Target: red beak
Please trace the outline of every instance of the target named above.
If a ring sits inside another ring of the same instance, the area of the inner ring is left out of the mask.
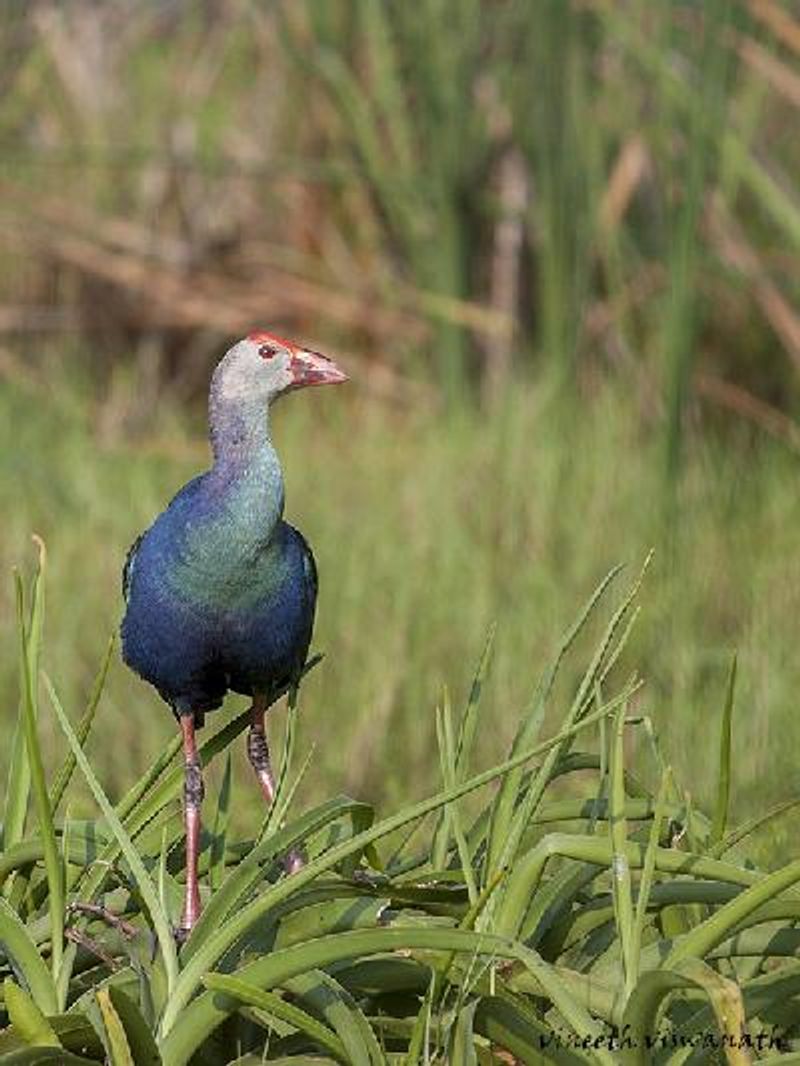
[[[348,380],[347,375],[329,358],[319,353],[304,349],[295,349],[290,359],[290,370],[293,376],[291,388],[297,388],[314,385],[337,384]]]

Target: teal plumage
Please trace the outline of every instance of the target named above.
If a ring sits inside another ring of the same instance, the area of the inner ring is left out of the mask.
[[[283,519],[284,489],[280,464],[269,434],[268,409],[278,397],[298,387],[343,382],[347,377],[328,358],[267,333],[252,333],[229,350],[214,372],[209,397],[209,418],[214,462],[210,470],[189,482],[131,547],[122,573],[126,609],[121,628],[123,657],[130,667],[156,687],[179,720],[183,738],[185,775],[186,887],[180,938],[186,937],[200,913],[198,861],[203,790],[202,771],[194,731],[230,690],[253,696],[247,753],[267,803],[275,797],[265,730],[265,711],[280,691],[299,680],[311,640],[317,593],[317,574],[312,552],[301,534]],[[300,857],[287,856],[287,867],[294,870]]]
[[[282,519],[284,493],[280,464],[269,437],[267,414],[258,399],[238,401],[233,411],[212,400],[212,421],[216,457],[212,470],[188,483],[133,547],[125,569],[127,609],[122,628],[124,659],[157,689],[178,715],[191,711],[197,719],[219,705],[227,689],[246,694],[271,693],[295,679],[304,665],[312,630],[317,588],[316,570],[312,554],[302,535]]]

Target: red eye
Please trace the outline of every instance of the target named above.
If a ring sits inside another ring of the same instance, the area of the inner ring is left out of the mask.
[[[270,344],[263,344],[258,349],[259,356],[264,359],[271,359],[277,354],[278,350],[276,347]]]

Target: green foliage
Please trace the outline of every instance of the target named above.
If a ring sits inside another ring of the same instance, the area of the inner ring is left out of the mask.
[[[60,727],[101,811],[96,823],[38,819],[38,827],[1,855],[7,898],[0,901],[0,966],[6,1027],[0,1033],[0,1062],[107,1062],[117,1066],[185,1066],[190,1063],[327,1061],[364,1066],[428,1063],[488,1064],[511,1054],[522,1063],[669,1063],[670,1041],[702,1032],[729,1039],[728,1063],[751,1061],[737,1043],[743,1033],[775,1027],[787,1041],[800,1039],[800,981],[794,961],[800,912],[800,862],[766,873],[743,854],[742,841],[752,825],[725,833],[728,784],[713,819],[704,816],[664,769],[654,796],[625,769],[625,737],[644,720],[634,712],[640,685],[617,677],[642,578],[622,595],[562,712],[556,682],[574,654],[575,637],[601,608],[619,571],[611,572],[567,631],[504,762],[477,772],[468,767],[473,741],[492,714],[480,692],[488,677],[493,640],[487,641],[457,732],[447,697],[438,716],[441,790],[379,821],[369,805],[342,798],[297,816],[285,802],[282,817],[266,821],[258,840],[238,839],[226,817],[236,800],[228,756],[214,831],[203,842],[202,868],[215,883],[201,920],[178,955],[169,926],[179,902],[183,857],[175,770],[161,757],[121,802],[111,804],[48,678],[44,681]],[[240,717],[218,727],[200,749],[204,765],[226,752],[243,724]],[[550,800],[562,777],[581,771],[578,799]],[[728,766],[733,670],[723,716],[721,767]],[[27,737],[35,792],[48,796],[37,778],[40,723]],[[288,875],[280,857],[301,844],[308,861]],[[685,929],[666,933],[665,914],[678,903],[684,906]],[[504,824],[486,788],[495,782],[510,799]],[[28,688],[38,688],[39,670],[26,653],[20,666]],[[48,833],[67,874],[61,881],[51,878]],[[666,1041],[655,1059],[642,1049],[654,1033]],[[562,725],[543,740],[549,705]],[[89,698],[91,716],[104,697],[99,685]],[[614,1049],[614,1028],[629,1035],[628,1045]],[[420,825],[424,831],[414,845],[405,829]],[[27,647],[30,621],[21,613],[19,623]],[[462,805],[471,796],[478,815]]]
[[[800,679],[794,636],[800,605],[800,584],[786,579],[800,518],[795,459],[781,447],[742,436],[724,443],[697,440],[687,458],[679,535],[668,554],[660,526],[661,437],[641,428],[637,392],[602,390],[592,410],[574,418],[560,405],[548,412],[546,394],[520,387],[494,418],[464,412],[443,417],[426,409],[390,411],[369,399],[342,408],[339,397],[297,396],[275,411],[273,428],[286,471],[288,519],[305,531],[317,555],[322,581],[315,641],[327,659],[306,681],[297,720],[297,751],[314,750],[314,770],[300,781],[297,797],[314,804],[341,789],[384,805],[431,792],[439,773],[433,710],[445,681],[450,686],[456,736],[473,669],[493,619],[499,624],[493,665],[481,693],[492,709],[491,728],[477,731],[471,758],[498,761],[512,740],[523,708],[534,699],[528,663],[534,655],[554,656],[569,610],[617,559],[637,559],[642,545],[657,544],[642,625],[632,634],[631,657],[647,680],[658,729],[697,800],[710,809],[717,785],[704,745],[694,742],[698,727],[721,706],[731,649],[738,648],[740,668],[731,752],[737,782],[728,817],[739,820],[789,797],[800,723],[792,708]],[[100,436],[93,414],[101,414],[55,362],[36,390],[0,389],[0,501],[5,512],[0,567],[7,573],[28,549],[31,528],[55,548],[49,563],[47,668],[76,727],[91,697],[109,633],[117,629],[122,606],[118,579],[126,547],[179,487],[208,463],[201,427],[192,433],[162,406],[156,419],[160,431],[137,440]],[[168,760],[177,735],[162,702],[112,655],[102,706],[86,739],[96,770],[115,799],[141,778],[157,751]],[[18,672],[13,586],[0,582],[0,679],[7,744],[0,751],[0,785],[5,793],[10,768]],[[69,752],[51,714],[40,724],[46,766],[55,778]],[[94,802],[79,772],[68,790],[73,816],[85,817]],[[229,812],[234,832],[254,834],[260,818],[255,808],[232,805]],[[592,622],[577,636],[577,649],[599,634]],[[637,729],[633,744],[646,750],[645,733]],[[276,714],[271,729],[279,734],[287,719]],[[570,667],[555,688],[575,675]]]
[[[182,0],[169,6],[136,5],[92,19],[73,6],[43,16],[22,4],[2,9],[0,137],[8,228],[4,231],[0,302],[68,311],[97,370],[115,391],[125,391],[126,363],[135,359],[141,408],[146,411],[164,381],[202,383],[206,355],[260,314],[435,385],[452,404],[492,381],[487,395],[526,371],[543,369],[573,398],[587,380],[635,376],[658,396],[663,436],[659,476],[674,493],[699,374],[716,378],[710,396],[797,440],[793,427],[718,385],[733,382],[790,415],[797,402],[797,271],[792,269],[800,238],[800,211],[792,191],[798,167],[796,25],[777,3],[583,0],[418,0],[413,4],[376,0],[277,0],[265,7],[238,0],[220,9]],[[54,258],[65,279],[55,290],[50,281]],[[21,362],[38,346],[22,341]]]

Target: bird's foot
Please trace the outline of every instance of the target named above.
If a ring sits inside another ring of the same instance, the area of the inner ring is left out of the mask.
[[[191,932],[191,927],[181,924],[180,925],[173,927],[173,937],[178,948],[181,948],[187,941]]]
[[[80,901],[74,901],[67,906],[68,913],[79,914],[91,918],[96,918],[118,931],[127,939],[133,939],[137,933],[136,927],[118,915],[101,905]]]
[[[65,929],[66,938],[95,956],[113,971],[120,969],[122,964],[106,947],[69,921],[69,916],[81,916],[90,920],[97,919],[121,934],[125,940],[131,941],[137,936],[137,930],[135,926],[118,915],[101,905],[82,901],[72,901],[67,908],[68,918]]]
[[[289,875],[296,873],[306,865],[306,858],[302,850],[294,847],[284,858],[284,866],[285,872]]]
[[[102,962],[112,971],[116,971],[122,969],[122,964],[108,952],[95,940],[89,937],[80,930],[73,926],[68,926],[65,930],[66,939],[83,948]]]

